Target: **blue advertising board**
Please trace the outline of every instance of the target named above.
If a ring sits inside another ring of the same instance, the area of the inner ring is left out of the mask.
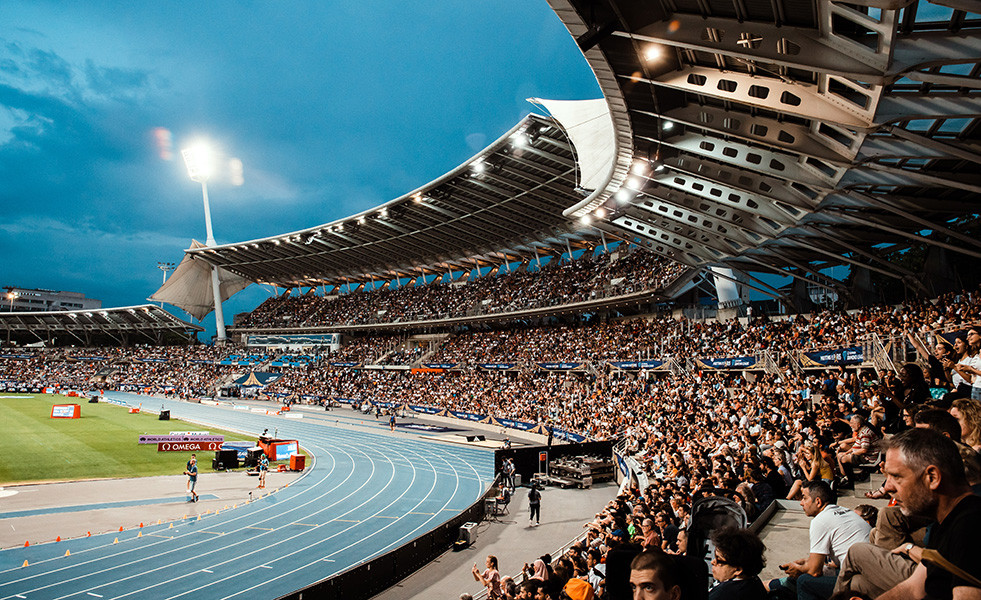
[[[709,358],[700,358],[695,360],[702,368],[723,370],[728,369],[742,369],[754,367],[757,363],[757,358],[745,356],[743,357]]]
[[[538,424],[533,422],[527,422],[503,418],[495,418],[502,425],[508,428],[516,429],[526,431],[534,428],[538,426]]]
[[[665,365],[665,361],[657,360],[644,360],[642,361],[612,361],[608,362],[615,367],[624,370],[658,369]]]
[[[481,421],[487,418],[486,415],[479,415],[479,414],[460,411],[452,411],[452,410],[448,412],[453,416],[457,418],[472,421]]]
[[[864,362],[864,354],[862,348],[857,346],[847,348],[810,352],[806,352],[802,354],[802,363],[804,367],[825,366],[832,366],[852,364],[856,364]]]
[[[541,368],[547,370],[574,370],[582,367],[584,363],[578,362],[540,362],[535,364]]]

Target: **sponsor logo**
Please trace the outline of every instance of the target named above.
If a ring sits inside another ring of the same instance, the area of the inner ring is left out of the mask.
[[[171,452],[178,451],[182,452],[195,451],[218,451],[221,447],[221,442],[166,442],[157,444],[157,448],[158,452]]]

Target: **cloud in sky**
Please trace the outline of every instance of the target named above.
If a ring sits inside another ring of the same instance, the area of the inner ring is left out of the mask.
[[[196,136],[206,136],[243,165],[242,186],[219,177],[209,188],[217,240],[222,243],[268,236],[313,226],[370,208],[435,179],[470,157],[483,140],[495,139],[534,108],[523,100],[530,96],[574,99],[599,97],[598,87],[571,37],[544,1],[506,0],[490,5],[454,0],[430,4],[374,1],[343,3],[302,0],[195,3],[108,3],[78,0],[68,12],[60,3],[5,0],[0,10],[0,170],[0,250],[4,255],[2,285],[80,290],[110,306],[140,303],[159,285],[158,261],[178,261],[192,238],[204,239],[200,187],[188,180],[178,150]],[[225,314],[252,309],[268,292],[260,287],[232,300]],[[171,158],[161,151],[160,130],[170,133]]]

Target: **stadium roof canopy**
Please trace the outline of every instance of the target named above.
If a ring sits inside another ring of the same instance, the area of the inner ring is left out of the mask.
[[[157,343],[163,335],[169,333],[186,337],[195,332],[203,331],[202,327],[183,321],[156,305],[147,304],[138,306],[73,311],[9,312],[0,312],[0,329],[6,332],[7,340],[13,335],[27,334],[42,342],[57,336],[69,335],[85,345],[91,345],[92,337],[107,336],[124,345],[132,341],[134,335]]]
[[[577,232],[581,227],[561,213],[582,195],[577,191],[577,166],[572,146],[564,130],[549,118],[531,114],[480,153],[437,180],[379,207],[327,224],[278,236],[240,243],[190,249],[187,254],[254,281],[289,287],[362,282],[408,277],[512,261],[518,256],[564,252],[599,233]]]
[[[859,0],[846,3],[827,0],[550,0],[550,4],[576,39],[598,79],[613,116],[618,141],[629,145],[629,152],[618,152],[616,173],[635,173],[614,179],[590,204],[566,212],[573,217],[606,205],[609,224],[646,241],[651,249],[692,265],[723,265],[746,271],[789,269],[820,281],[819,264],[855,264],[917,284],[911,272],[881,259],[882,253],[921,243],[981,258],[981,241],[948,230],[951,222],[976,216],[981,198],[981,128],[981,2],[962,0]],[[634,198],[619,206],[613,197],[623,183]]]
[[[976,0],[860,0],[846,3],[827,0],[550,0],[551,6],[579,44],[604,93],[607,140],[575,134],[579,125],[558,114],[562,107],[544,103],[556,120],[530,115],[475,158],[436,181],[377,208],[332,223],[270,238],[187,252],[246,279],[291,287],[413,276],[564,249],[572,240],[590,246],[604,234],[639,242],[652,251],[693,267],[730,267],[767,288],[748,272],[778,272],[837,287],[819,272],[824,267],[847,263],[918,285],[915,274],[882,256],[919,243],[981,259],[981,241],[955,232],[957,222],[976,217],[981,196],[981,77],[981,17]]]

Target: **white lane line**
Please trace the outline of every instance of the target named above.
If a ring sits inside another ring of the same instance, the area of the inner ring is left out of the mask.
[[[88,595],[91,596],[98,598],[103,598],[103,596],[92,592],[87,592]]]
[[[436,484],[439,475],[435,467],[428,457],[413,451],[417,457],[428,464],[430,468],[428,471],[434,473],[434,479],[426,496],[418,502],[414,508],[420,506],[437,489]],[[445,500],[444,507],[451,502],[460,489],[460,485],[461,475],[454,465],[448,461],[445,456],[437,456],[436,459],[448,464],[456,476],[455,481],[454,491],[451,497]],[[278,576],[259,584],[232,594],[222,599],[223,600],[252,591],[262,585],[291,575],[303,569],[302,567],[282,573]],[[426,526],[423,523],[411,532],[407,533],[401,538],[390,544],[386,548],[368,556],[364,561],[368,561],[372,558],[381,554],[388,548],[402,544],[404,540],[412,539],[414,533]],[[335,555],[353,546],[360,544],[366,539],[375,535],[392,526],[396,522],[393,522],[374,531],[366,537],[361,539],[357,542],[332,553],[331,556]],[[412,463],[412,469],[413,477],[407,488],[399,497],[400,498],[408,492],[416,478],[416,472],[415,463]],[[317,544],[312,544],[305,548],[301,548],[286,556],[287,557],[312,547]],[[398,500],[398,497],[393,502],[378,512],[383,512]],[[403,456],[401,452],[390,448],[390,452]],[[467,463],[467,466],[476,473],[473,465]],[[436,517],[427,518],[427,523]]]
[[[213,571],[208,569],[201,569],[201,571],[206,573],[213,574]]]
[[[424,462],[429,463],[430,470],[432,469],[431,473],[435,476],[434,479],[439,479],[443,477],[455,475],[457,480],[455,487],[458,489],[454,490],[455,493],[460,487],[461,482],[462,483],[461,479],[470,480],[470,477],[463,477],[463,473],[461,473],[457,470],[455,466],[450,463],[448,470],[442,468],[437,470],[430,460],[427,458],[423,458]],[[395,462],[399,462],[399,465],[406,464],[399,460],[391,460],[390,455],[386,456],[386,449],[389,453],[393,452],[391,448],[387,448],[381,447],[376,448],[372,447],[368,452],[361,450],[360,452],[356,451],[354,452],[361,454],[366,458],[368,458],[369,462],[372,463],[372,470],[374,470],[374,461],[378,459],[383,459],[381,460],[387,462],[391,465]],[[349,445],[354,441],[345,439],[343,440],[335,440],[335,443],[339,441],[342,447],[335,450],[340,450],[340,454],[346,454],[348,459],[352,459],[351,453],[344,451],[347,450],[351,450]],[[339,465],[338,457],[336,456],[334,452],[328,452],[327,456],[331,461],[333,463],[329,471],[334,471]],[[306,506],[316,501],[321,501],[324,497],[322,490],[317,490],[317,496],[316,500],[303,502],[301,506]],[[444,464],[448,464],[449,462],[446,457],[434,457],[430,456],[430,458],[434,458],[435,460]],[[469,468],[469,470],[476,472],[475,471],[474,465],[470,464],[466,464],[464,468]],[[407,450],[412,454],[418,455],[420,453],[414,448],[412,448]],[[288,512],[298,512],[300,507],[291,508]],[[348,474],[348,476],[344,478],[344,482],[350,479],[353,472]],[[326,511],[326,506],[324,510],[315,512],[314,514],[321,514]],[[437,508],[437,512],[441,512],[448,509],[444,508]],[[358,490],[362,489],[370,478],[358,488]],[[275,517],[271,517],[266,520],[266,522],[272,522]],[[386,489],[391,482],[390,478],[388,483],[384,489]],[[346,514],[351,514],[355,511],[352,510],[347,512]],[[332,489],[337,489],[342,486],[338,485]],[[340,502],[335,502],[330,504],[333,506]],[[400,453],[396,451],[393,453],[398,456]],[[124,595],[131,595],[135,592],[131,592]],[[327,479],[327,477],[323,477],[320,481]],[[413,479],[415,478],[414,469],[413,470]],[[308,496],[304,492],[301,496]],[[291,539],[299,536],[291,536],[290,540]],[[404,459],[404,454],[399,457]],[[266,566],[266,568],[274,568],[270,566]],[[404,490],[400,497],[405,494]],[[360,505],[366,504],[368,502],[364,502]],[[124,579],[130,579],[133,577],[128,577]],[[253,515],[249,518],[254,518],[255,515]],[[349,494],[346,498],[350,496],[354,494]],[[281,513],[279,516],[280,517],[284,516]],[[336,535],[330,537],[335,537],[339,534],[334,534]],[[412,466],[411,461],[408,465]],[[480,481],[479,476],[476,480]],[[106,569],[107,572],[112,569]],[[351,467],[355,467],[352,463]],[[464,462],[469,463],[469,460]],[[333,445],[332,443],[327,445]],[[479,454],[478,452],[473,454]],[[264,509],[262,512],[266,512]],[[186,578],[189,575],[185,575]],[[279,580],[279,577],[275,578]],[[156,586],[150,586],[153,587],[158,587]],[[330,473],[328,473],[329,478]],[[444,503],[444,507],[446,506]],[[382,516],[376,514],[378,516]]]

